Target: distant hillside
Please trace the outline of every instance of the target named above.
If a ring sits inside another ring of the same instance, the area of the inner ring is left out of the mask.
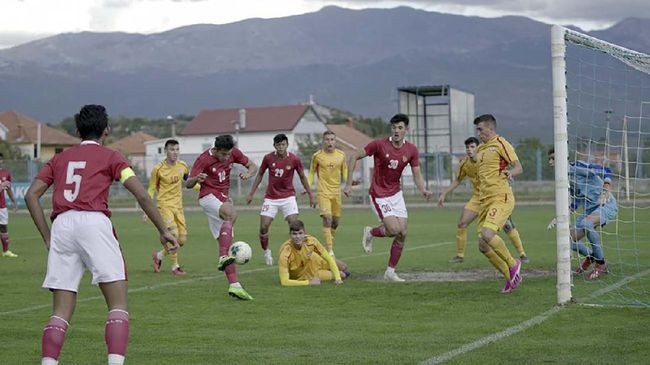
[[[193,115],[205,108],[283,105],[304,102],[313,93],[316,102],[369,117],[387,118],[397,111],[396,86],[447,83],[476,94],[476,113],[492,112],[499,119],[503,132],[515,139],[532,133],[550,142],[552,129],[549,26],[523,17],[507,17],[491,19],[443,14],[407,8],[355,10],[327,7],[315,13],[268,20],[252,19],[225,25],[193,25],[151,35],[119,33],[88,33],[62,34],[0,51],[0,110],[16,110],[46,122],[57,122],[71,115],[84,103],[104,103],[112,116],[159,118],[171,114]],[[650,20],[629,19],[594,35],[642,51],[650,52]]]

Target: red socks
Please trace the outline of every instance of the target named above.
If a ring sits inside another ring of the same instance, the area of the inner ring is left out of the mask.
[[[267,250],[268,249],[269,241],[269,237],[268,233],[266,234],[260,234],[259,237],[261,246],[263,250]]]
[[[126,311],[118,309],[109,311],[105,327],[105,341],[107,345],[108,354],[115,354],[125,356],[127,348],[129,333],[129,315]]]
[[[386,235],[386,231],[384,226],[382,225],[381,225],[371,229],[370,234],[374,237],[385,237]]]
[[[220,256],[228,255],[228,250],[231,245],[232,241],[232,223],[228,221],[224,221],[220,229],[219,236],[219,252]],[[224,270],[228,281],[231,284],[237,282],[237,278],[235,266],[236,265],[232,264],[227,266]]]
[[[0,233],[0,239],[2,243],[3,251],[4,252],[8,251],[9,249],[9,234],[7,233]]]
[[[402,251],[404,244],[403,242],[400,242],[395,239],[392,244],[388,264],[389,267],[395,268],[399,261],[401,256]]]
[[[56,316],[51,316],[44,328],[42,338],[42,358],[46,357],[58,360],[59,355],[64,342],[66,332],[69,325],[68,322],[61,318]]]

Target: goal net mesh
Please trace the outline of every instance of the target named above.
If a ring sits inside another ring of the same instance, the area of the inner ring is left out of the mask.
[[[597,263],[592,264],[585,272],[579,274],[575,272],[585,257],[572,249],[573,288],[572,295],[578,302],[597,305],[650,306],[650,56],[637,52],[572,31],[567,30],[565,37],[568,148],[569,172],[572,165],[585,167],[607,182],[611,174],[610,194],[616,199],[618,212],[605,226],[595,225],[594,229],[600,237],[604,258],[607,263],[607,271],[594,279],[589,275]],[[584,203],[570,215],[570,228],[581,227],[581,216],[590,213],[584,208],[598,206],[596,213],[605,210],[603,196],[597,203],[585,195],[585,189],[590,189],[580,177],[574,168],[574,173],[569,173],[569,200]],[[589,237],[585,236],[581,241],[589,250],[593,248]],[[605,219],[604,212],[600,218]]]

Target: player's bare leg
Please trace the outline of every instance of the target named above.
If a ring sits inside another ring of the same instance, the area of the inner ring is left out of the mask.
[[[467,209],[463,209],[461,216],[457,225],[456,242],[457,247],[456,256],[447,261],[450,263],[462,263],[464,260],[464,256],[465,248],[467,240],[467,227],[478,217],[478,213]]]
[[[273,261],[272,252],[269,248],[269,238],[268,231],[271,224],[273,220],[273,218],[266,216],[261,215],[260,218],[259,237],[261,246],[264,254],[264,258],[266,265],[271,266],[273,265]]]
[[[396,274],[395,269],[400,259],[406,238],[407,228],[407,222],[406,218],[390,216],[388,217],[384,217],[383,222],[386,232],[386,236],[394,238],[391,247],[389,259],[386,271],[384,277],[386,280],[396,282],[404,282],[405,280],[401,278]]]

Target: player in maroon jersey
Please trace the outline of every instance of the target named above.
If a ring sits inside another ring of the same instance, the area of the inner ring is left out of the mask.
[[[411,166],[414,181],[418,189],[428,201],[432,193],[426,189],[419,165],[418,150],[413,144],[405,140],[405,135],[408,130],[409,118],[403,114],[397,114],[390,119],[391,129],[391,137],[384,139],[379,139],[369,143],[365,148],[350,158],[347,183],[343,194],[350,196],[354,170],[358,160],[368,156],[374,156],[374,167],[373,176],[369,192],[373,210],[382,223],[376,227],[365,227],[362,242],[363,249],[367,253],[372,253],[372,241],[374,237],[394,237],[387,268],[384,277],[387,281],[401,282],[405,281],[395,273],[395,268],[399,260],[406,239],[407,225],[407,212],[400,185],[402,173],[407,164]]]
[[[111,213],[108,207],[108,192],[113,181],[120,181],[128,191],[132,193],[160,233],[160,242],[166,250],[175,251],[178,246],[176,240],[166,227],[155,205],[127,162],[119,152],[101,146],[109,132],[108,118],[105,108],[100,105],[85,105],[75,117],[77,132],[82,140],[81,144],[70,148],[56,155],[46,163],[32,183],[24,198],[31,216],[45,243],[48,253],[47,273],[43,285],[53,292],[53,312],[44,329],[42,337],[42,365],[57,364],[68,326],[75,307],[79,283],[86,268],[92,272],[92,284],[98,284],[105,298],[108,309],[105,332],[109,364],[123,364],[128,342],[129,326],[129,315],[127,311],[127,278],[125,262],[110,219]],[[54,184],[52,195],[51,229],[49,228],[39,198]]]
[[[18,207],[11,187],[12,178],[10,172],[4,167],[4,157],[2,153],[0,153],[0,239],[2,243],[2,248],[3,250],[2,257],[17,258],[18,255],[9,250],[9,237],[8,228],[9,216],[4,192],[6,191],[13,204],[13,209],[15,213]]]
[[[235,146],[231,135],[220,135],[215,138],[214,147],[207,150],[200,155],[193,164],[189,177],[186,182],[186,188],[192,188],[200,182],[199,203],[208,217],[209,226],[214,239],[219,242],[219,257],[218,270],[225,271],[229,284],[228,294],[242,300],[250,300],[254,299],[241,285],[238,281],[236,273],[235,265],[231,265],[235,259],[227,254],[232,241],[233,233],[233,226],[237,215],[232,201],[229,197],[230,179],[231,170],[234,163],[245,166],[248,170],[238,175],[242,180],[246,180],[254,175],[257,170],[257,166]]]
[[[308,181],[304,173],[302,163],[299,157],[287,151],[288,145],[288,137],[284,134],[277,134],[272,141],[275,151],[265,155],[250,192],[247,198],[247,204],[250,204],[267,169],[269,173],[268,183],[260,215],[259,237],[261,246],[264,251],[264,257],[266,265],[273,266],[272,251],[268,248],[269,242],[268,230],[278,211],[281,210],[286,221],[290,224],[298,219],[298,208],[293,181],[294,173],[297,172],[304,188],[309,197],[311,207],[315,207],[313,198]]]

